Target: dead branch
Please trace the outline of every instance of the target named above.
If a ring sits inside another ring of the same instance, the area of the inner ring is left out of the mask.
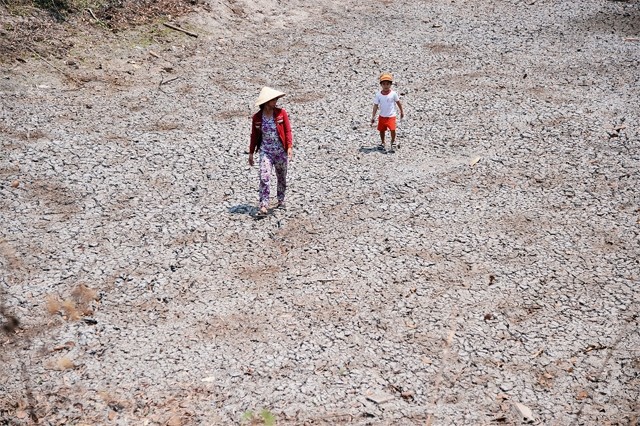
[[[197,38],[198,36],[198,34],[194,33],[174,25],[168,23],[164,23],[165,26],[169,28],[177,31],[182,32],[192,37]]]
[[[180,78],[179,76],[177,77],[175,77],[171,79],[164,81],[164,79],[160,82],[160,86],[161,85],[167,84],[176,80]]]

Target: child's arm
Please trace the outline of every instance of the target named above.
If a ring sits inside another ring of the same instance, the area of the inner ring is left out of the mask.
[[[404,118],[404,114],[403,107],[400,101],[398,100],[396,103],[399,109],[400,113],[400,117],[401,119]]]
[[[378,109],[378,105],[374,103],[373,108],[371,121],[372,125],[375,121],[375,117]]]

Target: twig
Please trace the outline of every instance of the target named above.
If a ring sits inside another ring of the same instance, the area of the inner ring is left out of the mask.
[[[95,15],[92,10],[93,9],[87,8],[86,10],[88,11],[93,18],[93,19],[99,23],[101,22]]]
[[[67,78],[71,80],[77,84],[80,84],[76,79],[66,73],[65,72],[49,62],[36,51],[30,47],[28,45],[27,48],[29,50],[37,56],[48,65],[53,68],[59,72]]]
[[[162,76],[162,79],[160,83],[159,82],[159,86],[161,86],[165,84],[167,84],[180,78],[180,76],[176,77],[173,78],[165,81],[164,78],[164,76]]]
[[[198,36],[198,34],[197,34],[181,28],[168,23],[162,23],[167,27],[177,31],[182,32],[192,37],[197,38]]]
[[[180,78],[180,76],[175,77],[166,81],[164,80],[164,76],[161,72],[161,81],[158,86],[158,89],[162,92],[166,94],[162,88],[162,85],[167,84]]]
[[[166,81],[161,81],[160,85],[167,84],[180,78],[179,76],[177,77],[175,77]]]

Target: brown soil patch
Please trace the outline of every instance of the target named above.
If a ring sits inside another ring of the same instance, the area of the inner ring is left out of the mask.
[[[22,0],[1,0],[0,5],[0,58],[0,62],[24,61],[23,57],[33,55],[63,57],[73,46],[72,37],[78,33],[109,32],[116,32],[129,28],[150,23],[159,20],[170,20],[193,11],[198,4],[198,0],[145,0],[141,1],[125,0],[108,0],[96,8],[80,8],[73,5],[73,1],[56,0],[48,2],[34,2]]]

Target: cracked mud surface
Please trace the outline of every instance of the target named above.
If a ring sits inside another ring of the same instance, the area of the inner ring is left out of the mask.
[[[480,425],[487,424],[627,425],[637,423],[639,394],[640,168],[639,110],[640,6],[638,2],[465,1],[299,2],[209,1],[207,9],[176,20],[198,39],[159,26],[147,32],[89,33],[63,57],[33,57],[1,67],[0,260],[4,309],[22,322],[15,332],[3,335],[1,348],[0,420],[9,424],[260,424],[260,410],[268,410],[280,424]],[[246,165],[252,104],[263,84],[288,93],[279,103],[289,111],[295,135],[286,211],[275,210],[265,219],[256,221],[257,170]],[[377,152],[378,135],[367,123],[379,72],[393,72],[408,117],[398,128],[400,147],[395,154]]]

